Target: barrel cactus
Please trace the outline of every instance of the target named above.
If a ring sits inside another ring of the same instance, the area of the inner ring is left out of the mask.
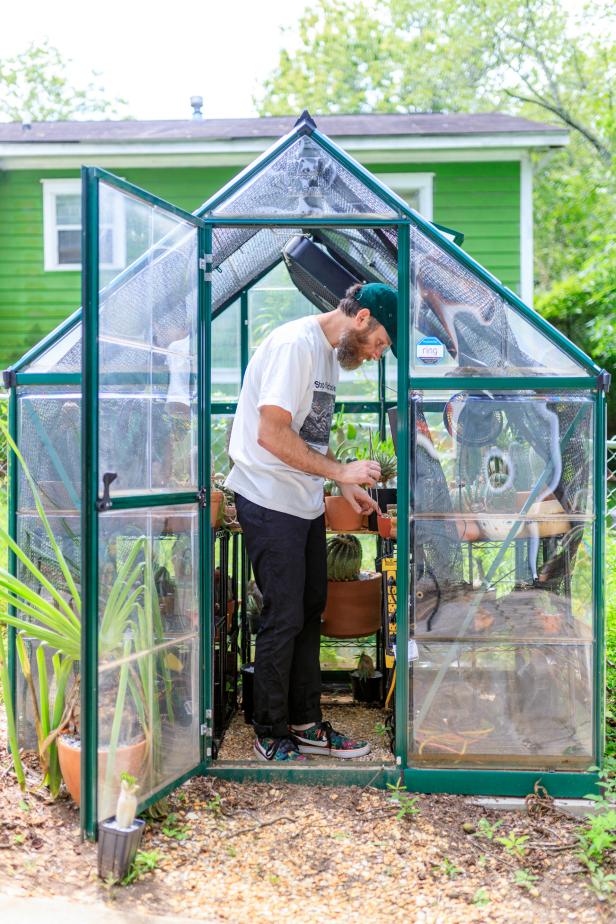
[[[354,581],[359,579],[362,556],[362,545],[356,536],[348,534],[341,534],[333,537],[327,542],[327,565],[328,579],[335,581]]]

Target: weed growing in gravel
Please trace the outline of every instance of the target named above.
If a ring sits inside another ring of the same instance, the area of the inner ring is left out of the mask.
[[[525,844],[529,839],[529,835],[522,835],[518,836],[513,832],[509,833],[511,834],[500,837],[494,839],[504,846],[507,852],[512,856],[521,859],[525,856],[526,852]]]
[[[174,839],[178,841],[182,841],[188,838],[190,831],[189,825],[177,823],[178,815],[175,813],[170,813],[162,827],[162,833],[166,836]]]
[[[493,839],[497,830],[502,824],[502,819],[491,824],[487,819],[483,818],[478,822],[477,829],[477,834],[482,836],[489,840]]]
[[[601,794],[585,796],[596,804],[595,811],[587,814],[585,823],[576,830],[579,846],[578,858],[587,869],[590,875],[590,887],[601,900],[606,899],[614,890],[612,883],[616,882],[616,875],[605,871],[602,866],[608,859],[616,854],[616,758],[607,756],[604,769],[600,770],[596,767],[590,769],[598,771]]]
[[[129,885],[136,881],[147,873],[153,871],[158,865],[160,858],[158,851],[138,851],[131,867],[127,874],[121,882],[122,885]]]
[[[397,780],[395,784],[387,783],[387,787],[390,792],[390,796],[388,801],[398,806],[398,810],[395,817],[398,821],[405,817],[411,817],[420,814],[420,809],[416,804],[418,801],[418,797],[411,797],[406,791],[406,787],[401,780]]]
[[[210,801],[206,802],[204,807],[208,811],[212,812],[214,815],[219,816],[222,814],[222,799],[220,794],[216,793]]]
[[[490,903],[490,899],[487,892],[485,888],[479,888],[474,894],[472,900],[473,904],[482,907]]]
[[[538,894],[538,891],[533,884],[540,878],[537,875],[523,868],[515,870],[513,881],[514,884],[528,891],[532,895]]]
[[[462,868],[455,865],[449,858],[445,857],[440,864],[433,869],[450,879],[455,879],[463,872]]]

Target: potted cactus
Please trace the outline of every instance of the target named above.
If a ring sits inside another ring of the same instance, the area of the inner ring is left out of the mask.
[[[382,672],[375,670],[373,659],[363,651],[362,651],[358,658],[356,669],[351,674],[351,678],[353,697],[355,702],[370,703],[378,702],[381,697],[381,690]]]
[[[327,544],[328,593],[326,609],[322,617],[321,633],[326,636],[338,638],[350,638],[371,635],[381,627],[381,616],[382,575],[377,572],[361,572],[362,548],[357,536],[343,534],[332,537]]]

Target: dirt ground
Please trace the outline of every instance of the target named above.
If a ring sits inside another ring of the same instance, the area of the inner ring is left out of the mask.
[[[551,805],[531,800],[529,814],[486,811],[466,798],[443,795],[418,796],[415,806],[420,813],[396,819],[399,804],[391,801],[391,793],[365,788],[333,788],[262,784],[238,784],[203,777],[190,781],[168,799],[172,819],[148,823],[141,850],[157,854],[157,867],[128,886],[105,884],[96,875],[96,845],[80,842],[77,809],[66,796],[51,804],[33,785],[23,797],[13,777],[3,732],[0,728],[0,895],[57,896],[94,904],[103,900],[119,911],[174,915],[179,919],[214,922],[270,922],[296,915],[302,921],[443,923],[457,922],[606,922],[615,920],[615,905],[597,901],[575,856],[575,829],[579,822],[556,812]],[[483,820],[501,823],[494,835],[528,835],[524,856],[518,859],[486,834]],[[514,884],[519,868],[537,877],[524,886]]]

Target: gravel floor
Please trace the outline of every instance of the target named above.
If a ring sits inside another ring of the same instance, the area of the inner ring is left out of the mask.
[[[417,797],[418,814],[397,819],[390,793],[356,787],[330,788],[264,784],[237,784],[205,777],[189,781],[167,800],[175,818],[148,823],[142,849],[157,855],[157,867],[130,886],[107,885],[96,877],[96,845],[80,842],[77,810],[66,797],[50,804],[31,773],[30,791],[23,797],[14,781],[0,726],[0,892],[5,895],[59,896],[94,904],[102,899],[124,914],[143,912],[173,915],[179,920],[260,924],[295,916],[303,922],[317,921],[438,924],[486,922],[517,922],[605,924],[616,919],[615,906],[597,901],[574,854],[576,820],[558,814],[550,804],[531,802],[529,813],[491,813],[462,797],[435,795]],[[480,830],[482,820],[501,823],[498,833],[528,835],[525,857],[518,860]],[[516,871],[523,868],[536,877],[527,889],[515,884]]]

